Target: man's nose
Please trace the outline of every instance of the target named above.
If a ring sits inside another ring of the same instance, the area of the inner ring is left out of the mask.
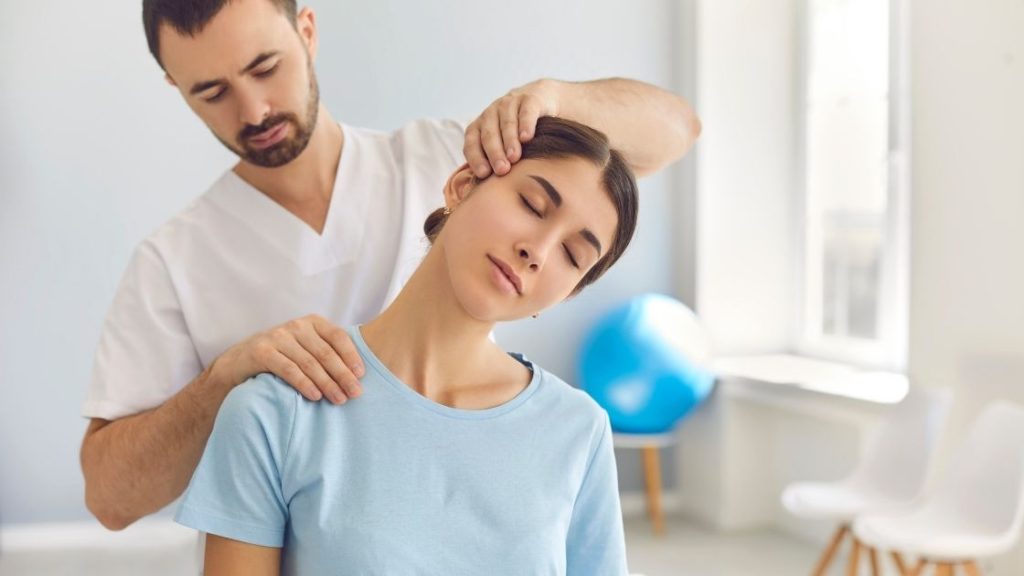
[[[239,95],[239,120],[246,125],[259,126],[270,114],[270,105],[258,90],[250,90]]]

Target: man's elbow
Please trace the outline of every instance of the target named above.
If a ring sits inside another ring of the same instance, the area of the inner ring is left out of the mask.
[[[680,119],[678,123],[678,135],[677,139],[678,145],[676,159],[682,158],[690,151],[702,132],[702,124],[700,119],[691,106],[684,100],[680,99],[682,102],[682,109],[679,115]]]
[[[137,517],[129,517],[118,510],[108,502],[98,496],[95,490],[90,488],[90,483],[86,480],[85,501],[86,507],[89,511],[100,523],[104,527],[112,531],[120,531],[128,527],[138,519]]]
[[[80,463],[85,486],[84,497],[86,508],[105,528],[115,531],[120,531],[132,524],[139,517],[131,517],[127,516],[105,496],[105,492],[99,489],[106,480],[100,477],[102,464],[97,460],[95,440],[90,430],[83,442],[80,452]]]
[[[688,125],[691,145],[698,139],[702,132],[702,123],[700,119],[695,113],[691,112],[688,116]]]

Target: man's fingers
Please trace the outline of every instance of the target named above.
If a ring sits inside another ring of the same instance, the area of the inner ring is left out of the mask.
[[[279,351],[283,354],[303,372],[308,379],[312,381],[318,390],[333,403],[338,404],[344,403],[347,398],[337,383],[331,378],[318,360],[296,340],[279,344]]]
[[[313,327],[309,325],[308,330],[302,332],[298,337],[299,344],[319,363],[330,378],[341,390],[343,395],[352,398],[359,395],[359,387],[357,379],[350,368],[346,366],[342,358],[335,350]],[[339,403],[335,398],[331,398],[335,403]]]
[[[481,179],[485,178],[491,174],[491,168],[481,144],[480,123],[479,119],[468,126],[466,131],[463,151],[467,162],[476,177]]]
[[[349,398],[355,398],[361,394],[362,387],[358,380],[365,374],[365,365],[348,333],[344,330],[329,323],[325,322],[313,325],[317,334],[324,346],[329,347],[335,362],[332,366],[331,374],[334,379],[342,388]]]
[[[506,157],[510,164],[516,162],[520,156],[520,142],[518,133],[519,123],[519,112],[521,100],[519,97],[512,96],[508,96],[499,101],[499,120],[503,146]]]
[[[284,380],[306,398],[312,401],[318,401],[322,398],[322,394],[315,384],[305,374],[298,366],[287,357],[279,351],[275,350],[269,359],[268,368],[271,372]]]
[[[537,122],[541,114],[541,103],[539,99],[532,97],[524,97],[518,109],[518,133],[519,142],[524,143],[533,138]]]
[[[496,175],[505,175],[509,170],[511,165],[507,158],[503,146],[499,121],[499,115],[493,104],[481,117],[480,134],[482,147],[492,169]]]

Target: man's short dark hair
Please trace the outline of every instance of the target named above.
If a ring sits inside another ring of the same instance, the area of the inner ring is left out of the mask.
[[[159,51],[159,30],[162,24],[167,23],[180,34],[190,36],[198,34],[231,0],[143,0],[143,22],[149,50],[160,66],[163,67]],[[267,0],[276,6],[289,20],[294,28],[296,23],[297,9],[296,0]]]

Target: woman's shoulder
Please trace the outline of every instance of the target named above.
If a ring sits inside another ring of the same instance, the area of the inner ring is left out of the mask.
[[[603,424],[607,416],[606,411],[585,391],[569,383],[559,376],[536,364],[531,362],[533,369],[538,375],[540,384],[559,410],[569,410],[574,414],[584,416],[595,424]]]
[[[239,418],[264,420],[285,418],[290,419],[301,395],[286,382],[271,373],[261,373],[234,387],[226,397],[218,412],[218,419],[229,418]]]

